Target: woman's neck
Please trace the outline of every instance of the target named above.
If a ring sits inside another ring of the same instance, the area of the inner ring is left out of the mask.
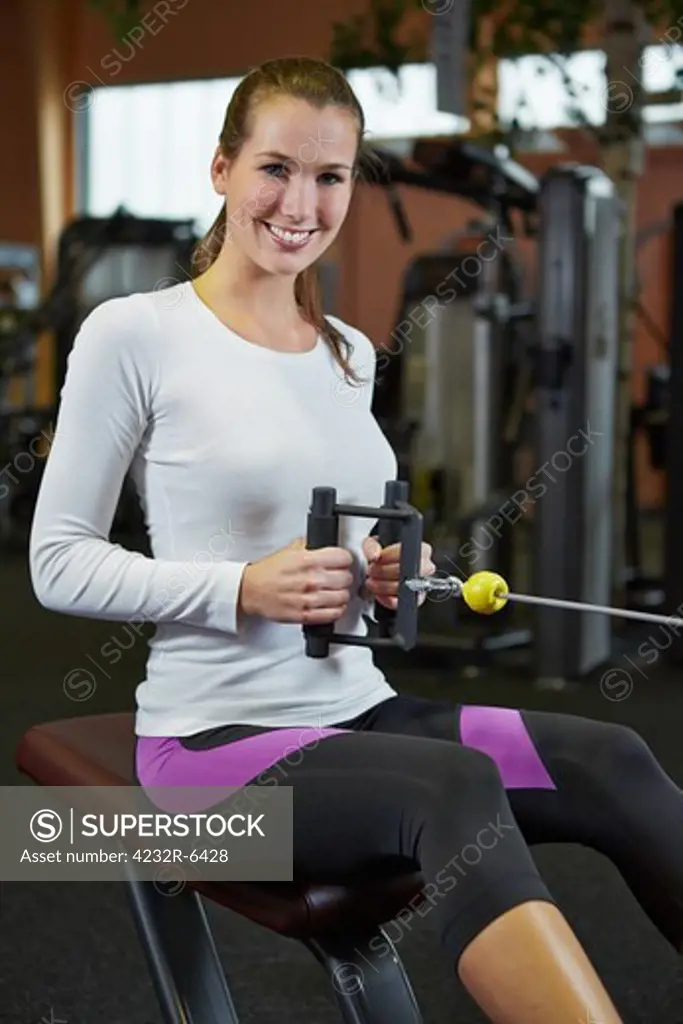
[[[243,264],[224,248],[219,257],[206,272],[195,279],[195,287],[204,300],[219,310],[230,310],[256,323],[265,325],[276,323],[286,328],[301,326],[302,319],[295,297],[295,276],[284,277],[265,273],[252,263]]]
[[[288,351],[308,351],[315,346],[318,333],[317,329],[303,318],[294,296],[294,279],[289,281],[271,276],[260,280],[248,282],[244,277],[231,277],[222,272],[222,268],[214,263],[206,272],[195,279],[192,284],[199,298],[223,324],[246,339],[256,344]]]

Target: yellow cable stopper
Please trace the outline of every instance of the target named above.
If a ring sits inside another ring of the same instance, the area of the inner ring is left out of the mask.
[[[504,578],[498,574],[490,571],[480,571],[472,575],[462,586],[461,594],[465,602],[470,609],[480,614],[489,615],[501,610],[507,604],[508,585]]]

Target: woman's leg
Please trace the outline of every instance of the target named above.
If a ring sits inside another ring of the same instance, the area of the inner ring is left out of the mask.
[[[522,722],[557,789],[534,793],[526,790],[508,793],[521,827],[530,842],[579,842],[602,853],[612,861],[651,920],[678,951],[683,952],[683,792],[667,775],[644,740],[631,728],[577,717],[529,711],[520,713]]]
[[[369,728],[451,740],[486,753],[498,764],[514,816],[528,843],[568,842],[585,844],[611,859],[650,918],[676,949],[683,952],[683,793],[666,774],[643,739],[631,728],[566,714],[471,706],[457,707],[448,703],[400,696],[377,707]]]
[[[617,1024],[620,1019],[580,946],[551,899],[511,811],[498,769],[489,757],[458,745],[413,736],[385,735],[349,730],[245,730],[238,727],[229,734],[218,732],[189,740],[139,739],[136,771],[142,786],[287,785],[294,789],[294,862],[296,879],[349,881],[398,862],[413,870],[418,866],[430,884],[429,896],[445,950],[450,954],[474,999],[495,1024],[572,1024],[592,1018],[608,1024]]]

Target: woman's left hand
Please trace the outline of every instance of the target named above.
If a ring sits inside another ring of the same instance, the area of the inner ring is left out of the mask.
[[[393,610],[397,609],[400,575],[400,564],[401,546],[399,542],[383,548],[375,535],[363,539],[362,548],[368,564],[364,585],[366,598],[373,598],[386,608]],[[423,542],[421,548],[420,576],[433,575],[437,568],[431,560],[432,546]],[[423,593],[418,596],[418,605],[422,605],[427,596]]]

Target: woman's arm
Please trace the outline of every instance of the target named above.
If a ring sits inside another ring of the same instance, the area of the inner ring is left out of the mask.
[[[197,573],[190,563],[150,558],[110,542],[109,535],[126,473],[149,424],[158,373],[158,326],[153,302],[141,295],[109,300],[91,312],[82,325],[70,354],[57,425],[41,485],[31,532],[29,554],[31,579],[38,601],[50,610],[84,617],[120,621],[182,622],[193,626],[233,633],[238,629],[237,610],[244,563],[217,561]]]

